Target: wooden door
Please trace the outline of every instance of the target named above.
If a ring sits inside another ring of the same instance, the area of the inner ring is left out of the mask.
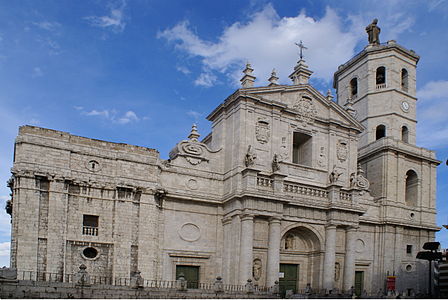
[[[178,279],[181,273],[182,273],[187,281],[187,288],[197,289],[199,286],[199,266],[198,266],[177,265],[176,268],[176,279]]]
[[[299,265],[295,264],[280,264],[280,273],[283,273],[283,278],[280,278],[279,282],[280,288],[280,293],[284,296],[287,290],[291,290],[294,292],[292,293],[297,293],[297,285],[299,276],[298,275],[299,269]]]
[[[355,274],[355,293],[357,296],[361,296],[362,293],[364,288],[363,284],[364,280],[364,272],[362,271],[356,271]]]

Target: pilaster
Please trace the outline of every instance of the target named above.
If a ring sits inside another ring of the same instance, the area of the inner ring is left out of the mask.
[[[246,284],[248,279],[252,279],[252,273],[253,251],[253,222],[254,216],[247,214],[241,216],[241,238],[240,242],[241,248],[240,247],[239,281],[241,285]]]

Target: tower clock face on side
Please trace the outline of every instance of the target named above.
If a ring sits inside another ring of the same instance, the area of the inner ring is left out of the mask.
[[[402,101],[401,105],[401,109],[405,112],[408,112],[410,107],[409,103],[406,101]]]

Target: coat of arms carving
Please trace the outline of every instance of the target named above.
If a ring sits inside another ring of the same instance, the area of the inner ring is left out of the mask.
[[[337,144],[337,157],[339,161],[343,162],[347,160],[348,152],[348,145],[347,141],[343,140],[339,140]]]
[[[307,96],[299,95],[299,98],[295,103],[292,108],[296,111],[297,115],[297,119],[301,121],[305,124],[310,124],[315,121],[314,120],[317,114],[317,111],[315,106],[311,98]]]
[[[263,119],[259,119],[256,125],[256,139],[262,144],[264,144],[268,142],[270,137],[270,127],[269,123],[265,120]]]

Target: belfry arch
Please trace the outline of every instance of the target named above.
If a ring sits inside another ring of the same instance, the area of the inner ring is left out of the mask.
[[[304,289],[309,282],[313,287],[317,287],[319,284],[321,262],[323,258],[323,254],[322,250],[323,244],[317,234],[312,230],[304,226],[296,226],[283,233],[280,246],[280,272],[286,276],[290,276],[291,272],[297,272],[296,284],[295,289]],[[289,282],[283,284],[293,284],[291,279]],[[282,285],[282,278],[279,283]],[[283,281],[287,281],[286,277]],[[289,288],[293,288],[291,285]]]

